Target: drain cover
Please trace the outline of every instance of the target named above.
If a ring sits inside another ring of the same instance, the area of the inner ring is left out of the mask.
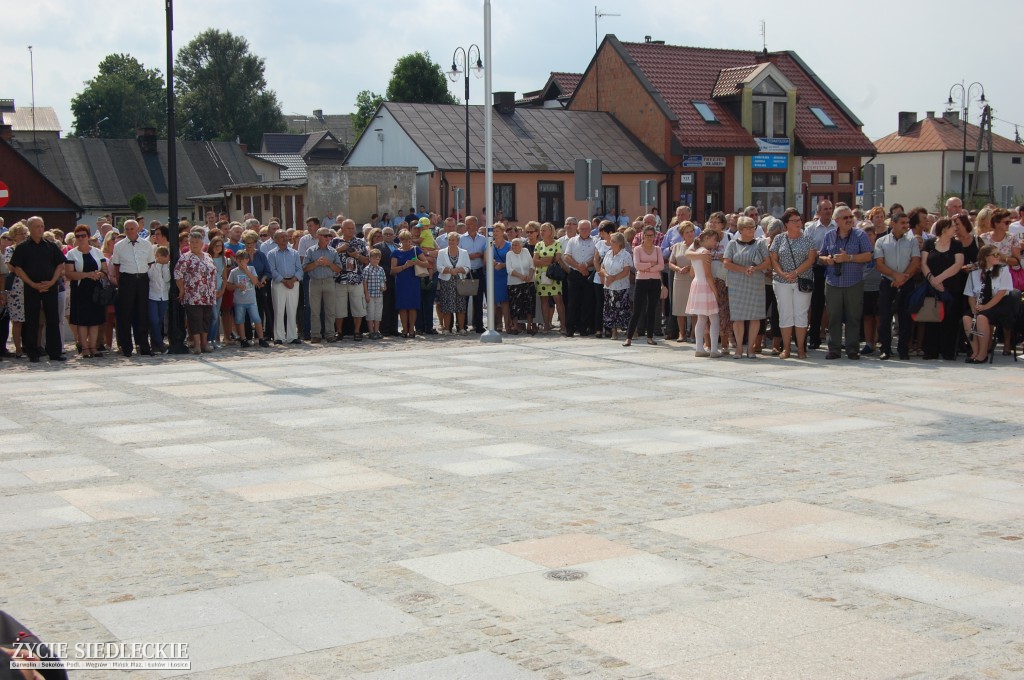
[[[560,569],[548,572],[544,575],[548,578],[557,581],[573,581],[582,579],[587,575],[583,571],[567,569]]]

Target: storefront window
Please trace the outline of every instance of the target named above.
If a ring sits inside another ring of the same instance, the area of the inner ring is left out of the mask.
[[[785,194],[786,172],[754,172],[752,176],[752,188],[751,193],[752,203],[758,210],[759,214],[764,215],[769,214],[780,218],[785,210]]]

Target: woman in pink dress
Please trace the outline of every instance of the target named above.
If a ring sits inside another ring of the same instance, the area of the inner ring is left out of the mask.
[[[697,346],[694,356],[701,357],[720,358],[722,355],[718,347],[720,332],[718,300],[714,284],[711,280],[711,262],[712,252],[718,244],[719,234],[713,230],[705,230],[687,251],[686,256],[692,263],[694,277],[690,289],[686,307],[686,314],[697,316],[695,335]],[[704,350],[704,338],[710,324],[710,347]]]

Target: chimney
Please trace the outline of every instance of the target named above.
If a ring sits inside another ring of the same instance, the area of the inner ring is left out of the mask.
[[[13,141],[13,126],[4,124],[0,126],[0,139],[2,139],[9,143]]]
[[[927,111],[926,114],[926,118],[929,119],[934,119],[935,117],[935,111]]]
[[[763,50],[756,55],[755,59],[755,63],[759,64],[766,63],[770,62],[770,58],[767,49],[763,47]]]
[[[140,150],[143,154],[153,154],[157,153],[157,139],[156,128],[150,127],[142,127],[136,129],[137,140]]]
[[[239,142],[238,144],[240,148],[242,154],[247,155],[248,153],[248,149],[247,144]]]
[[[317,109],[313,110],[313,116],[321,123],[325,122],[324,121],[323,113],[322,109]]]
[[[498,113],[504,115],[512,115],[515,111],[515,92],[493,92],[494,106]]]
[[[904,136],[917,121],[917,112],[899,112],[898,117],[898,136]]]
[[[945,111],[942,115],[943,120],[959,128],[960,119],[960,115],[958,111]]]

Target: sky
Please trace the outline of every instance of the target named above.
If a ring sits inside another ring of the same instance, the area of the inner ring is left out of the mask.
[[[943,111],[953,84],[980,82],[995,114],[994,132],[1013,139],[1015,122],[1024,130],[1024,90],[1020,77],[1019,19],[1024,18],[1024,7],[1014,0],[981,0],[970,5],[971,18],[960,32],[957,20],[966,4],[942,0],[923,3],[868,0],[858,3],[823,2],[814,5],[794,0],[732,0],[724,4],[649,0],[575,0],[492,0],[492,89],[526,92],[541,88],[552,71],[584,72],[595,51],[595,9],[606,15],[598,19],[598,34],[614,33],[622,42],[641,41],[648,35],[675,45],[760,50],[762,19],[769,51],[794,50],[863,122],[866,135],[874,141],[896,130],[898,111]],[[210,26],[246,37],[253,53],[265,59],[267,85],[276,92],[285,115],[299,119],[321,108],[325,114],[352,113],[357,92],[367,89],[383,94],[397,58],[415,51],[425,51],[447,71],[456,47],[484,46],[484,0],[291,0],[174,0],[174,51]],[[35,102],[55,109],[66,135],[73,126],[70,101],[97,72],[98,63],[110,53],[130,53],[147,67],[166,72],[164,0],[35,0],[3,3],[4,40],[0,48],[0,98],[14,98],[19,106],[31,105],[30,44],[34,68]],[[483,103],[484,81],[471,79],[471,104]],[[449,87],[461,101],[464,87],[461,81]],[[972,103],[971,122],[980,118],[980,104]]]

